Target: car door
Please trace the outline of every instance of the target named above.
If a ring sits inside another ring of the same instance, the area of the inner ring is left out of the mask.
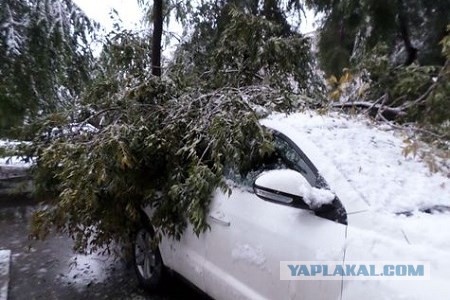
[[[254,194],[251,185],[252,179],[234,178],[231,197],[219,191],[215,193],[210,209],[209,220],[211,230],[205,233],[206,261],[204,265],[206,292],[216,299],[337,299],[341,291],[341,281],[280,281],[280,261],[312,261],[325,260],[342,261],[345,238],[345,225],[316,216],[312,211],[265,201]],[[269,168],[290,168],[301,172],[310,183],[325,186],[314,167],[286,137],[277,135],[276,149],[283,158],[284,162],[272,164]],[[253,178],[269,166],[257,166],[251,173]]]
[[[180,240],[167,236],[163,236],[159,245],[162,258],[165,265],[185,278],[200,289],[205,291],[204,271],[203,273],[206,256],[206,252],[205,233],[196,236],[191,225],[189,225],[185,230],[180,239]]]

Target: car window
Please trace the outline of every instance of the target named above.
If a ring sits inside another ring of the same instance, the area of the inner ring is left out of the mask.
[[[303,152],[291,141],[285,136],[275,131],[273,141],[274,151],[267,155],[253,159],[249,168],[242,172],[229,168],[226,173],[226,177],[232,180],[236,183],[247,187],[251,187],[256,177],[264,171],[278,169],[291,169],[301,173],[310,184],[315,187],[326,188],[327,186],[323,178],[319,175],[317,170]]]
[[[317,178],[315,168],[313,170],[313,166],[308,164],[299,152],[284,138],[280,136],[275,136],[274,141],[275,151],[280,158],[285,168],[294,170],[302,174],[310,184],[311,186],[315,186]]]

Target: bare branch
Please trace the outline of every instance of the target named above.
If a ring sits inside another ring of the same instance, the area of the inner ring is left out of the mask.
[[[370,102],[362,101],[356,101],[354,102],[337,103],[333,103],[332,102],[331,107],[345,108],[346,107],[356,107],[372,109],[376,109],[381,113],[385,113],[385,112],[393,114],[396,116],[402,116],[406,115],[406,113],[403,107],[393,107],[385,106],[382,104],[378,104]]]

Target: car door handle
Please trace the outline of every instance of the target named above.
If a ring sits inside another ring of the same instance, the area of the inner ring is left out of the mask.
[[[210,214],[209,217],[212,221],[223,226],[227,226],[226,227],[230,226],[230,221],[226,219],[225,215],[221,212],[217,212]]]

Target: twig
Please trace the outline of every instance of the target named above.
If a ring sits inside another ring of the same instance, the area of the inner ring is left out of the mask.
[[[389,94],[385,93],[382,98],[382,102],[380,106],[377,111],[376,118],[377,119],[381,117],[383,117],[384,119],[382,107],[385,106],[385,102],[386,103],[388,99],[388,95]]]
[[[384,100],[383,99],[385,98],[386,94],[382,94],[384,95],[380,97],[368,108],[367,108],[365,112],[366,114],[372,110],[376,104],[377,104],[381,101],[383,100],[384,103]]]
[[[394,123],[391,121],[387,119],[382,115],[380,115],[380,118],[390,126],[396,129],[402,130],[406,131],[407,130],[415,132],[420,132],[431,135],[436,138],[439,139],[443,139],[445,136],[445,134],[441,135],[439,135],[429,130],[412,126],[407,126],[409,127],[399,125]]]

